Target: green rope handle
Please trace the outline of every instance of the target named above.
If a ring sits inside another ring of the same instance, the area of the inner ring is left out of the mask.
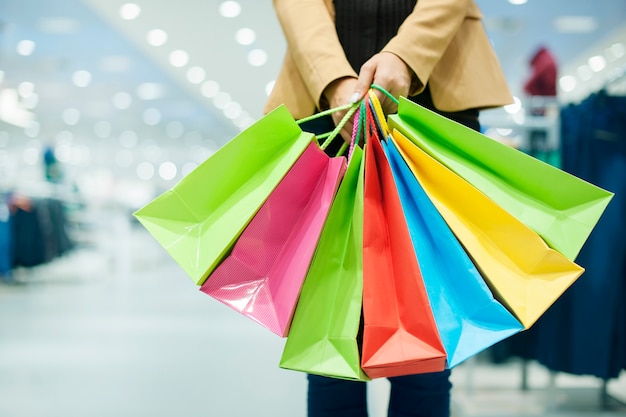
[[[319,118],[339,111],[348,110],[348,111],[337,125],[333,131],[322,134],[316,136],[317,139],[325,139],[320,148],[325,150],[340,132],[351,117],[352,117],[358,108],[360,110],[358,128],[356,134],[353,131],[353,138],[350,150],[352,150],[352,146],[358,143],[360,137],[363,135],[365,140],[365,135],[364,128],[366,124],[366,100],[362,99],[360,102],[347,104],[322,111],[296,121],[299,124]],[[400,101],[384,88],[376,84],[372,84],[371,88],[375,89],[382,92],[396,104]],[[349,144],[344,142],[338,151],[336,156],[342,155]]]
[[[352,117],[359,106],[357,102],[356,104],[351,104],[347,106],[341,106],[335,109],[343,108],[347,108],[349,109],[341,120],[335,128],[321,145],[320,144],[321,149],[326,149],[332,141],[340,132],[351,117]],[[344,146],[341,147],[345,150]]]
[[[353,105],[354,104],[350,103],[348,104],[329,109],[319,112],[307,117],[297,120],[296,123],[299,124],[325,116],[333,113],[339,111],[346,110],[353,106]]]
[[[382,87],[376,84],[372,84],[371,87],[372,88],[380,91],[383,93],[395,103],[396,105],[399,104],[399,100],[395,97],[392,94]]]
[[[329,146],[333,139],[337,136],[356,110],[358,104],[349,103],[345,105],[340,106],[329,109],[295,121],[299,124],[319,118],[339,111],[348,110],[348,111],[337,125],[333,131],[318,135],[316,135],[316,139],[327,139],[319,147],[324,150]],[[342,155],[345,151],[349,143],[344,143],[337,152],[336,156]]]

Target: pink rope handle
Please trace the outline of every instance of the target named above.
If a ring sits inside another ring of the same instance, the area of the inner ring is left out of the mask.
[[[354,148],[356,142],[356,138],[358,134],[358,129],[360,122],[360,112],[356,112],[353,122],[353,128],[349,151],[348,154],[348,160],[350,160],[352,156]]]

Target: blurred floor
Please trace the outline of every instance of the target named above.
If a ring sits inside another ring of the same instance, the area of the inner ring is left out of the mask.
[[[0,285],[0,417],[173,417],[254,416],[305,417],[306,378],[303,374],[278,368],[283,340],[198,291],[195,285],[142,228],[131,226],[125,217],[105,214],[106,224],[94,230],[96,246],[77,250],[44,266],[14,272],[20,285]],[[496,366],[473,359],[453,370],[453,417],[501,416],[578,416],[593,417],[626,416],[626,407],[612,401],[613,396],[626,402],[626,375],[608,385],[610,408],[602,409],[601,383],[593,378],[559,375],[554,378],[543,367],[533,364],[528,368],[529,390],[521,390],[521,366],[517,363]],[[372,417],[383,417],[388,391],[387,380],[376,380],[370,386]]]

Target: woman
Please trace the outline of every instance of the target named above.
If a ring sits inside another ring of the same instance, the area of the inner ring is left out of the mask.
[[[320,0],[274,0],[274,7],[287,41],[287,49],[283,65],[265,108],[266,112],[283,103],[295,118],[303,118],[319,111],[357,101],[365,95],[372,83],[378,84],[396,97],[403,96],[476,130],[480,128],[478,117],[480,109],[502,106],[513,101],[500,66],[482,25],[482,14],[473,0]],[[389,417],[412,416],[449,417],[450,383],[449,370],[441,372],[390,378],[391,386]],[[367,417],[366,387],[365,383],[308,375],[308,416],[314,416]],[[330,131],[344,114],[336,111],[331,118],[317,119],[302,129],[318,133]],[[385,113],[394,113],[397,109],[392,100],[377,92]],[[349,122],[341,133],[345,141],[350,141],[352,127]]]

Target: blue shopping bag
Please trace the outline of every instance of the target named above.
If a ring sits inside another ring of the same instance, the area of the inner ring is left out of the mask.
[[[447,355],[448,367],[452,368],[465,360],[504,339],[523,330],[522,324],[501,304],[495,299],[486,283],[471,260],[413,174],[392,141],[388,141],[383,144],[394,177],[409,230],[437,327]]]

